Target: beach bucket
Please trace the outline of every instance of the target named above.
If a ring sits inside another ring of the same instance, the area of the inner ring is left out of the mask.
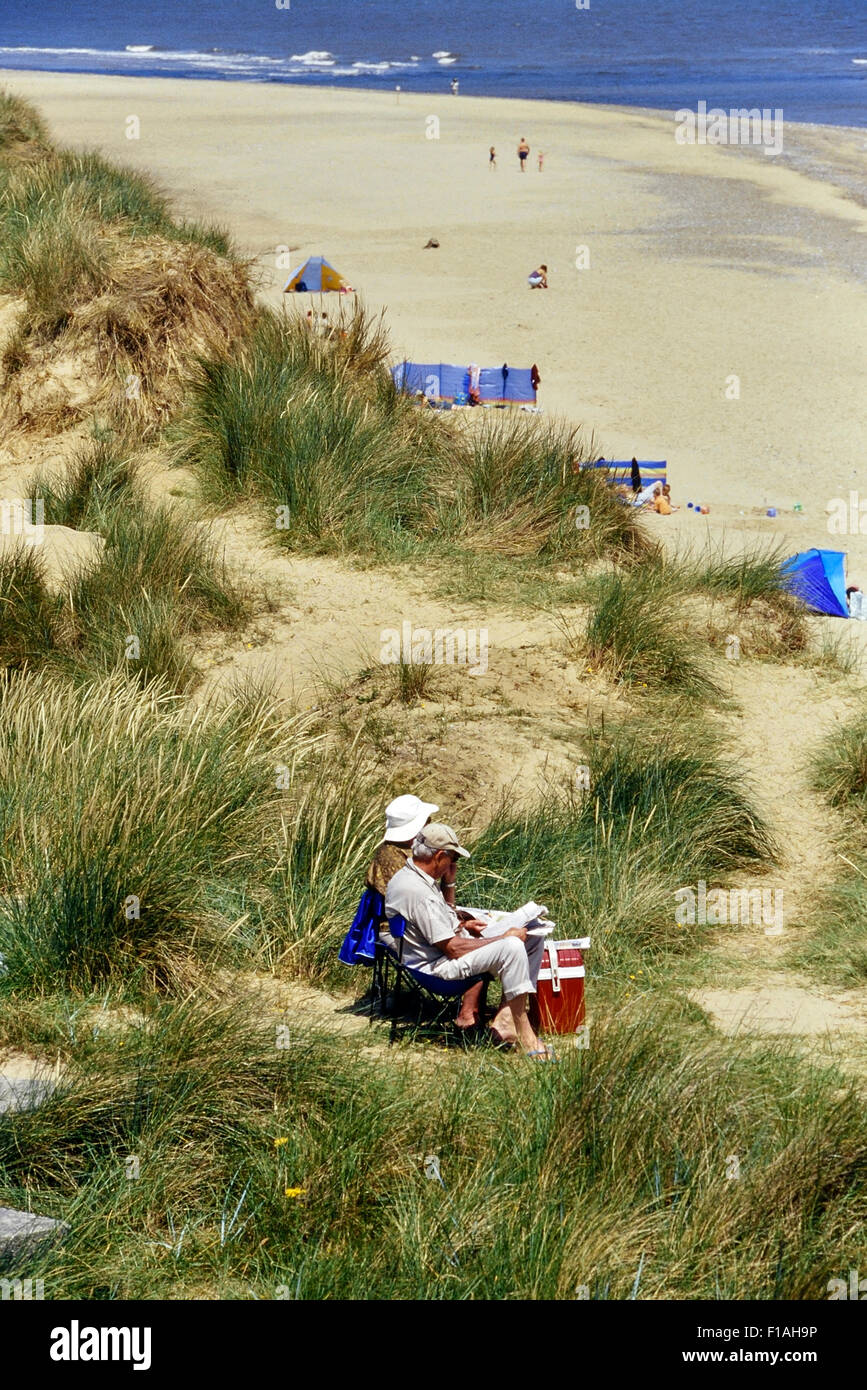
[[[794,508],[793,509],[795,513],[802,513],[803,509],[802,504],[799,502],[794,504]]]
[[[772,507],[773,508],[768,508],[766,515],[771,518],[775,518],[777,515],[777,509]]]
[[[709,507],[702,505],[700,508],[700,515],[709,515]]]
[[[693,509],[693,504],[690,500],[690,502],[687,502],[687,508],[689,509]]]

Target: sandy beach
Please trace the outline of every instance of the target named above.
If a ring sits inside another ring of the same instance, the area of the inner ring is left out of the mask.
[[[850,551],[850,577],[867,583],[867,534],[828,538],[826,505],[858,488],[863,454],[867,307],[864,282],[867,212],[853,192],[864,163],[862,130],[789,126],[779,159],[759,149],[677,145],[671,115],[617,108],[234,83],[3,72],[0,81],[41,107],[58,141],[99,150],[153,173],[186,214],[224,223],[260,267],[262,296],[278,304],[286,275],[276,248],[289,247],[292,266],[313,252],[327,255],[375,309],[385,305],[396,354],[423,360],[540,366],[542,405],[593,432],[601,455],[667,459],[676,501],[708,504],[707,522],[686,511],[652,522],[670,536],[717,532],[776,535],[795,548],[827,544]],[[549,266],[549,291],[530,292],[525,277],[541,261]],[[515,150],[521,135],[532,145],[527,171],[521,176]],[[138,117],[139,139],[127,139],[130,116]],[[584,246],[590,265],[578,270],[575,252]],[[498,170],[488,168],[489,145],[497,147]],[[537,171],[537,150],[545,150],[544,172]]]

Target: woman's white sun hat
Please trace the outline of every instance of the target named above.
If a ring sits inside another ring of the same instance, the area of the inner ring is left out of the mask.
[[[395,798],[386,808],[386,825],[384,840],[388,842],[403,842],[411,840],[423,827],[431,815],[438,811],[438,805],[425,802],[415,795],[407,794]]]

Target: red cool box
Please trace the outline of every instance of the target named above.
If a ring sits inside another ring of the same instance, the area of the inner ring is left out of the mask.
[[[542,1031],[557,1034],[568,1034],[576,1032],[583,1026],[585,1018],[585,1000],[583,951],[590,947],[590,938],[547,942],[538,978],[537,990],[538,1026]]]

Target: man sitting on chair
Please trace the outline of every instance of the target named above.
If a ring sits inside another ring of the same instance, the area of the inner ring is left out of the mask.
[[[386,808],[386,827],[383,839],[377,848],[366,875],[365,885],[385,897],[391,879],[409,861],[415,835],[427,825],[431,817],[439,808],[436,804],[425,802],[415,795],[403,795],[394,799]],[[459,1030],[466,1031],[477,1026],[480,1021],[479,1012],[482,984],[477,982],[464,993],[455,1024]],[[445,902],[453,907],[455,903],[455,865],[450,860],[439,885]]]
[[[407,923],[403,943],[403,964],[446,980],[455,980],[489,972],[501,981],[504,1003],[492,1023],[492,1030],[502,1041],[517,1041],[525,1053],[536,1057],[548,1055],[531,1027],[527,1013],[527,994],[534,993],[544,946],[543,937],[528,938],[527,928],[512,928],[494,939],[480,939],[487,923],[471,918],[465,909],[460,912],[446,902],[438,882],[445,877],[453,879],[459,857],[470,857],[448,825],[432,822],[415,835],[410,859],[390,880],[385,897],[386,919],[401,916]]]

